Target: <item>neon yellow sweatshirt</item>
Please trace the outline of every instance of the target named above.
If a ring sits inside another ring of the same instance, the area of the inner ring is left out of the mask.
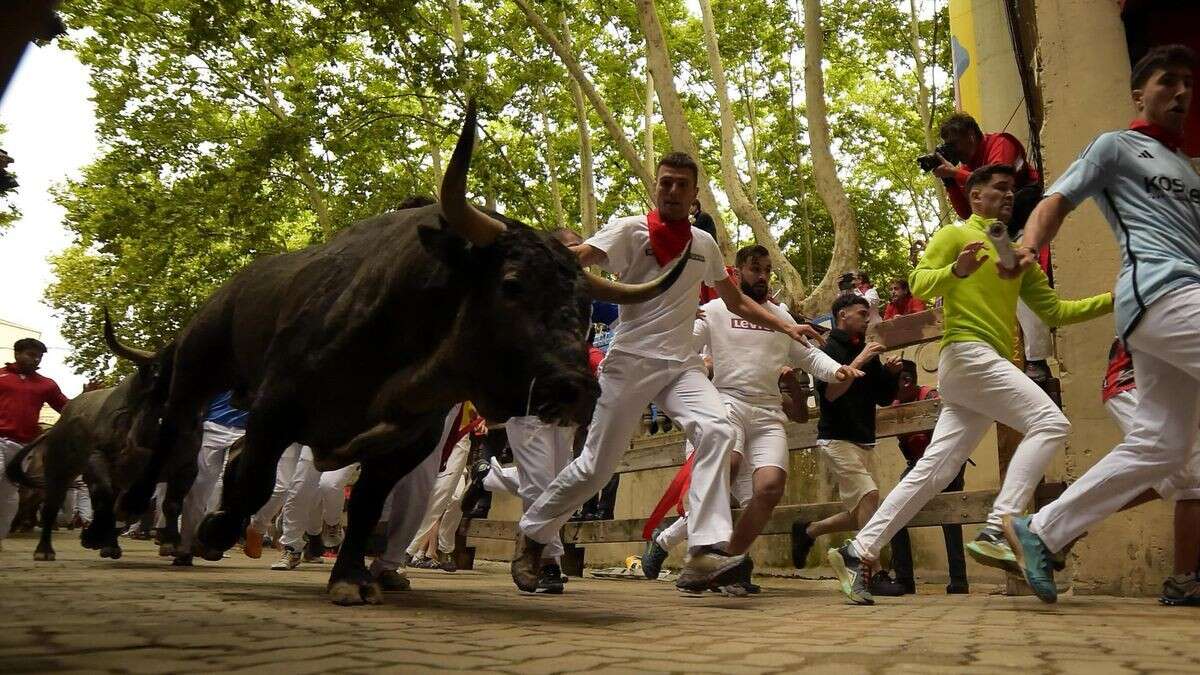
[[[932,237],[920,262],[908,278],[912,293],[923,299],[943,298],[944,326],[942,344],[961,342],[985,342],[1007,358],[1012,357],[1016,319],[1016,303],[1019,296],[1031,310],[1050,326],[1060,326],[1089,320],[1112,312],[1113,302],[1111,292],[1079,300],[1061,300],[1050,286],[1043,270],[1037,265],[1030,266],[1019,279],[1000,279],[996,265],[997,251],[986,235],[987,227],[995,220],[973,215],[968,219],[944,227]],[[955,276],[952,267],[963,247],[974,241],[984,241],[988,258],[979,269],[965,279]]]

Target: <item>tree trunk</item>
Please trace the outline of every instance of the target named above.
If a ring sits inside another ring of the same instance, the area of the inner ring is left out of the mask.
[[[918,111],[920,116],[926,144],[926,153],[934,153],[936,146],[932,130],[931,109],[931,103],[927,86],[924,78],[926,65],[920,43],[919,25],[916,4],[915,0],[909,0],[910,20],[910,30],[918,90]],[[952,221],[950,208],[948,203],[944,184],[930,173],[929,180],[936,182],[935,193],[937,198],[939,214],[939,224],[945,224]],[[925,232],[926,237],[931,233]]]
[[[595,195],[594,172],[594,163],[591,146],[588,114],[581,87],[575,79],[571,78],[570,87],[575,109],[580,143],[580,223],[583,236],[587,239],[597,231],[597,207]],[[562,32],[564,44],[568,50],[573,50],[568,20],[564,14],[562,18]]]
[[[655,171],[655,152],[653,128],[654,100],[655,92],[652,72],[647,67],[646,76],[644,115],[644,146],[646,171],[653,175]]]
[[[698,146],[688,126],[682,103],[674,84],[674,74],[665,39],[653,0],[637,0],[639,20],[647,43],[648,66],[652,74],[659,103],[673,148],[686,152],[696,159],[699,169],[699,197],[703,207],[713,217],[717,231],[717,242],[728,263],[733,261],[732,245],[717,206],[709,181],[709,176],[700,157]]]
[[[803,154],[799,128],[799,113],[795,105],[795,85],[791,57],[798,47],[794,25],[788,63],[787,72],[789,91],[789,112],[792,122],[792,137],[795,161],[795,179],[798,192],[798,202],[796,215],[802,227],[803,235],[803,245],[805,258],[804,281],[808,284],[815,284],[811,229],[811,221],[808,210],[806,182],[801,161]]]
[[[801,309],[805,314],[814,315],[826,312],[837,293],[837,280],[842,272],[857,267],[859,262],[858,227],[843,186],[836,172],[836,164],[831,153],[822,68],[823,40],[820,0],[804,0],[805,14],[805,90],[809,136],[815,184],[818,194],[830,214],[834,229],[834,242],[830,264],[822,279],[803,302]]]
[[[556,167],[554,157],[552,140],[548,117],[545,109],[548,105],[547,101],[543,100],[542,121],[542,126],[545,150],[546,167],[549,177],[551,197],[555,216],[555,224],[557,228],[566,228],[566,219],[562,201],[561,192],[556,173]]]
[[[460,4],[459,0],[450,0],[449,5],[452,27],[452,34],[456,48],[456,55],[460,58],[464,56],[464,36],[463,27],[460,10]]]
[[[434,175],[434,189],[435,195],[439,194],[443,175],[444,174],[440,144],[437,134],[438,125],[429,123],[428,128],[432,130],[431,136],[427,140],[430,146],[430,153]],[[432,120],[433,116],[430,109],[428,101],[425,97],[420,96],[419,99],[423,115],[428,119]]]
[[[783,253],[771,232],[768,222],[747,196],[742,187],[735,164],[734,123],[733,114],[729,101],[725,74],[719,51],[716,31],[709,0],[700,0],[700,4],[709,64],[712,74],[720,111],[721,151],[721,168],[727,196],[734,211],[740,220],[749,224],[758,243],[766,248],[770,256],[773,268],[784,287],[784,301],[793,306],[805,296],[805,285],[799,273]]]
[[[601,119],[621,154],[634,173],[643,183],[646,192],[647,204],[651,203],[654,190],[654,178],[652,173],[646,171],[642,159],[607,105],[583,70],[571,50],[567,48],[534,10],[528,0],[514,0],[524,13],[528,21],[541,38],[545,40],[568,70],[572,78],[581,88]]]

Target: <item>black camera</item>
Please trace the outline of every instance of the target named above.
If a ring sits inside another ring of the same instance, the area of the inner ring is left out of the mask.
[[[920,156],[916,160],[923,172],[929,172],[941,164],[941,160],[936,156],[939,155],[952,165],[958,165],[961,161],[954,146],[948,142],[944,142],[936,148],[934,153]]]

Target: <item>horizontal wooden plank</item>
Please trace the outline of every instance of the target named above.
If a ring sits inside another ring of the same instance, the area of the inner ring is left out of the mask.
[[[622,473],[651,469],[679,466],[684,460],[684,437],[681,432],[651,436],[652,442],[634,442],[616,471]],[[885,438],[908,433],[931,430],[935,425],[941,404],[938,398],[898,406],[878,409],[876,415],[876,438]],[[794,451],[817,446],[817,417],[802,425],[790,423],[786,427],[790,449]]]
[[[943,315],[941,307],[876,323],[869,327],[867,334],[868,340],[882,343],[889,351],[934,341],[941,338],[943,330]]]
[[[910,522],[909,527],[938,526],[952,524],[975,524],[984,522],[998,493],[996,489],[943,493],[934,497]],[[563,542],[579,545],[641,541],[646,519],[626,519],[621,520],[568,523],[562,530]],[[781,506],[776,507],[762,534],[790,534],[792,523],[797,520],[814,521],[834,515],[845,509],[841,502]],[[467,537],[512,540],[516,534],[516,523],[509,521],[470,520]],[[1035,499],[1040,502],[1052,501],[1067,487],[1065,483],[1044,483],[1037,488]]]

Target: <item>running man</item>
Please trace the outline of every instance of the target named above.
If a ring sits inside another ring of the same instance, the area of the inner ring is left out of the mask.
[[[1183,470],[1196,441],[1200,419],[1200,235],[1200,175],[1180,148],[1192,97],[1196,54],[1182,44],[1153,47],[1131,70],[1131,97],[1138,115],[1128,129],[1100,134],[1048,191],[1049,196],[1032,213],[1018,255],[1018,275],[1036,265],[1036,250],[1054,239],[1068,213],[1088,198],[1094,199],[1114,232],[1122,252],[1122,266],[1115,289],[1117,329],[1136,361],[1139,399],[1132,427],[1123,441],[1035,516],[1008,518],[1005,529],[1018,565],[1034,592],[1045,602],[1056,602],[1057,592],[1053,579],[1054,558],[1098,522],[1125,506],[1140,494]]]

